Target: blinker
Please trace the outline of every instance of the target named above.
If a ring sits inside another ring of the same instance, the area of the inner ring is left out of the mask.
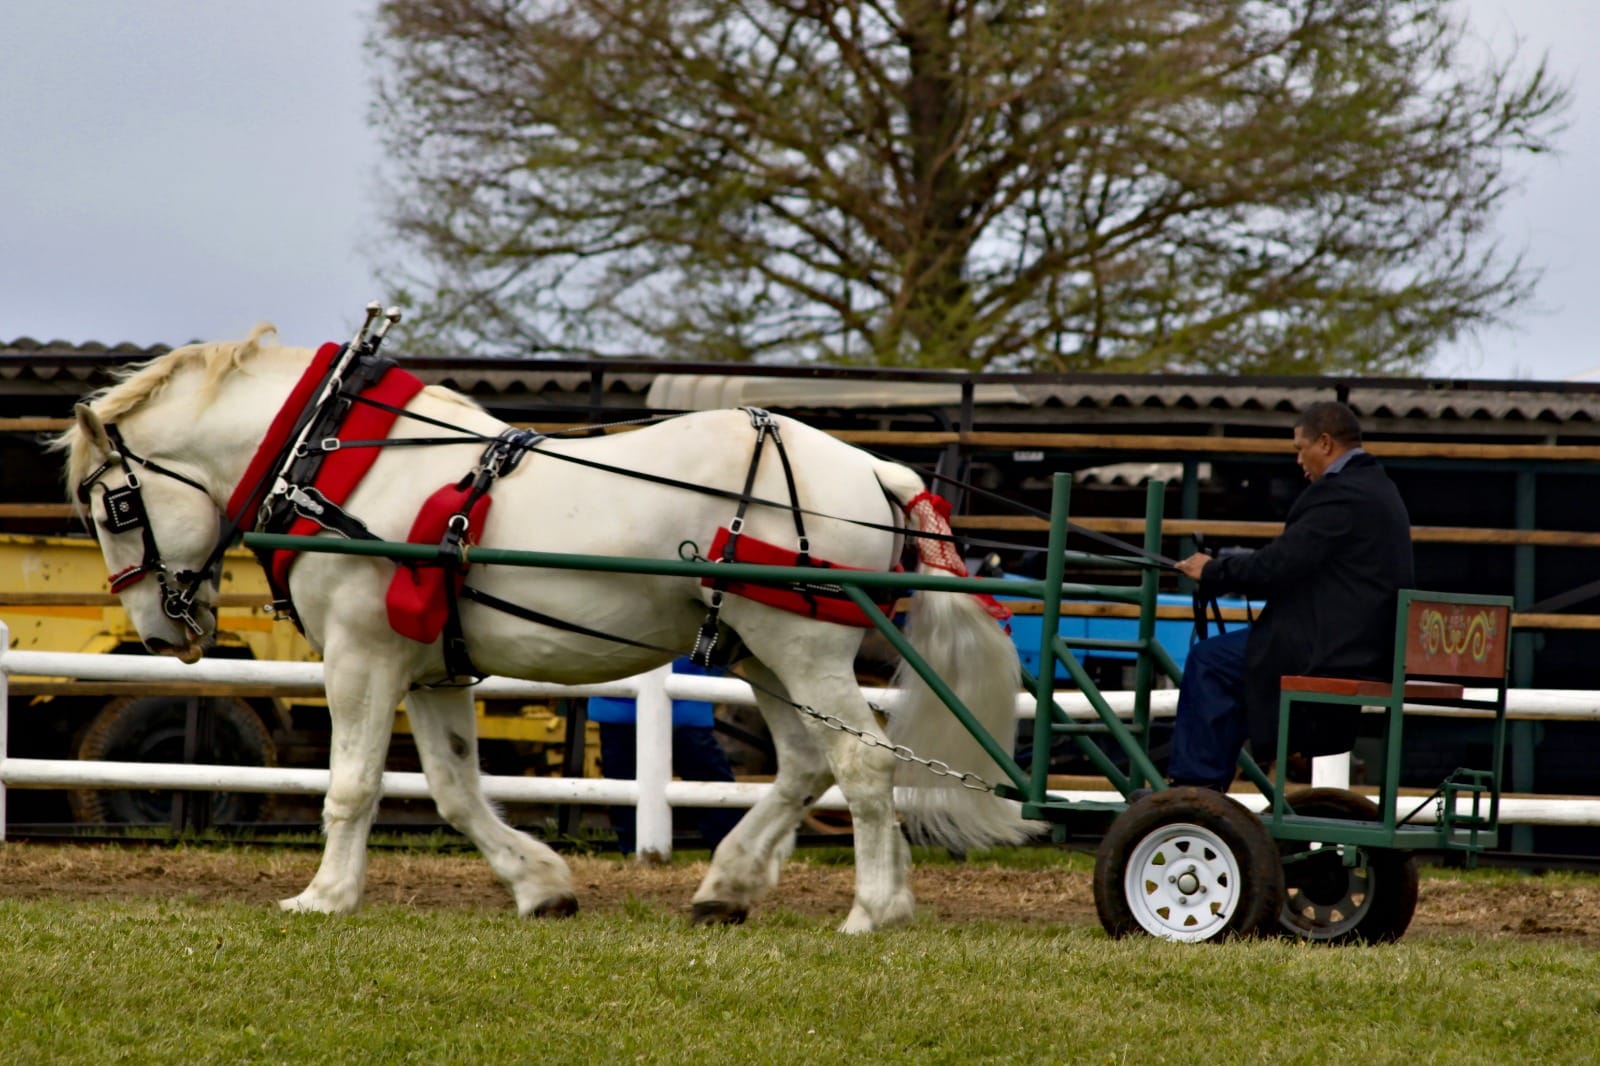
[[[103,496],[106,514],[105,525],[111,533],[120,533],[144,526],[147,520],[138,481],[130,476],[128,483],[119,488],[106,490]]]

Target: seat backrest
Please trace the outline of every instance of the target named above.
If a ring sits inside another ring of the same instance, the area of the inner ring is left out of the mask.
[[[1485,679],[1503,686],[1507,676],[1511,630],[1512,601],[1505,597],[1473,596],[1404,590],[1401,594],[1399,618],[1404,626],[1403,646],[1404,676]]]

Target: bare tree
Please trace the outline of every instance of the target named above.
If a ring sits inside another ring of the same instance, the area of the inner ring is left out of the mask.
[[[427,268],[409,287],[443,342],[477,350],[725,359],[805,359],[965,368],[1383,372],[1418,368],[1439,341],[1500,320],[1529,295],[1534,274],[1485,235],[1513,156],[1547,151],[1568,98],[1540,63],[1528,69],[1476,46],[1449,0],[386,0],[372,42],[380,73],[379,123],[398,167],[392,221],[410,260]]]

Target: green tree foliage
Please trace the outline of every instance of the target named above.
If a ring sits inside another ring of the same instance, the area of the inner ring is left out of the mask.
[[[376,117],[398,166],[392,218],[406,260],[425,264],[427,280],[410,284],[440,342],[491,351],[833,361],[960,368],[1386,372],[1418,368],[1438,341],[1501,319],[1528,296],[1534,275],[1485,236],[1513,157],[1547,151],[1568,97],[1543,68],[1492,55],[1469,34],[1451,0],[386,0],[373,39],[382,89]]]

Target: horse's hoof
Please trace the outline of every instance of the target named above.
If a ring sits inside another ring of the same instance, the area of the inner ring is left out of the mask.
[[[278,906],[282,911],[293,913],[338,915],[355,911],[355,905],[340,905],[307,892],[296,896],[278,901]]]
[[[575,895],[567,893],[544,902],[536,906],[532,913],[535,918],[568,918],[578,914],[579,904]]]
[[[720,901],[703,901],[694,903],[692,907],[691,922],[695,925],[737,925],[744,923],[749,909]]]

